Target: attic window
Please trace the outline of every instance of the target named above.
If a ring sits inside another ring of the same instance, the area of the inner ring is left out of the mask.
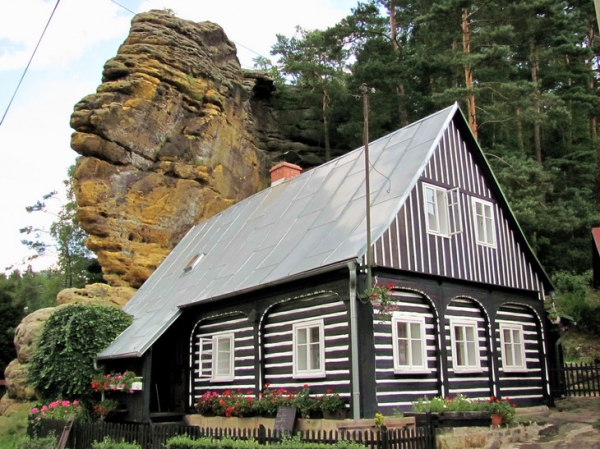
[[[184,274],[189,272],[193,270],[196,265],[200,262],[206,254],[202,253],[198,253],[192,257],[186,266],[183,270]]]

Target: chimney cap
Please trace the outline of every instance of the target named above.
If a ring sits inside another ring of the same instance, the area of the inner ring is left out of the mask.
[[[280,162],[269,170],[271,175],[271,186],[276,185],[284,181],[292,178],[297,176],[301,173],[302,169],[300,166],[286,162]]]

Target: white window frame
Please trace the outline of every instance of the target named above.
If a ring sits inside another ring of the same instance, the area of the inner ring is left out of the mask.
[[[496,246],[496,236],[495,221],[494,204],[490,202],[473,197],[472,201],[473,219],[476,242],[477,244],[495,248]],[[477,212],[478,206],[481,206],[482,213]]]
[[[431,371],[428,367],[427,356],[427,346],[425,326],[425,317],[419,314],[403,312],[394,312],[392,316],[392,331],[393,349],[394,371],[396,374],[409,373],[428,373]],[[407,324],[407,335],[406,340],[408,343],[408,364],[400,364],[400,351],[399,342],[400,338],[398,334],[398,323],[402,323]],[[421,363],[416,365],[413,361],[416,355],[412,343],[413,340],[418,340],[421,342],[420,353]],[[418,337],[413,335],[411,324],[419,324]]]
[[[476,373],[484,371],[481,366],[480,353],[481,348],[479,343],[478,324],[476,319],[458,318],[453,317],[450,321],[450,326],[452,350],[453,364],[454,372],[459,373]],[[468,360],[466,364],[458,365],[459,355],[457,345],[462,342],[456,340],[456,334],[455,330],[457,327],[461,327],[465,329],[473,329],[473,353],[471,357],[468,345],[472,342],[467,341],[464,354]]]
[[[235,358],[234,333],[222,333],[207,337],[201,337],[199,340],[199,376],[203,378],[209,378],[211,382],[226,382],[234,380],[235,372],[235,366],[234,362]],[[230,349],[226,355],[229,359],[227,365],[227,373],[219,373],[217,369],[221,366],[219,360],[223,353],[218,350],[220,341],[228,340]]]
[[[455,234],[462,232],[460,198],[460,192],[458,188],[450,189],[450,190],[437,186],[426,183],[423,183],[423,205],[425,216],[426,229],[427,233],[444,237],[449,237]],[[434,211],[431,216],[436,223],[431,223],[429,211],[431,205]],[[430,190],[433,194],[433,201],[429,201],[428,196]]]
[[[325,360],[324,321],[321,319],[294,323],[293,327],[293,378],[316,378],[325,377]],[[308,345],[315,344],[315,342],[309,341],[301,346],[298,337],[298,333],[302,330],[306,330],[308,338],[311,334],[310,329],[318,328],[319,341],[317,343],[319,366],[315,368],[310,366],[306,369],[300,369],[299,365],[300,351],[305,350],[309,352],[305,354],[308,363],[311,359],[309,355],[310,351]]]
[[[499,329],[500,331],[500,335],[503,372],[522,372],[527,371],[526,361],[525,346],[523,327],[521,324],[513,323],[500,323]],[[510,341],[507,341],[505,337],[505,331],[510,332]],[[519,342],[515,344],[515,335],[519,337]],[[519,356],[521,363],[515,362]]]

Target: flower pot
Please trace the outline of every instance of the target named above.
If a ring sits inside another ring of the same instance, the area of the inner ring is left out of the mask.
[[[323,411],[323,418],[326,419],[346,419],[347,415],[347,410],[345,407],[344,409],[340,409],[334,412],[329,412]]]
[[[502,425],[504,420],[504,419],[503,415],[495,413],[493,414],[491,414],[491,425],[494,427],[498,427]]]

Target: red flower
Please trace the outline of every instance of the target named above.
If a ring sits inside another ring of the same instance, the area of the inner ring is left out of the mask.
[[[390,281],[387,285],[386,283],[386,288],[388,289],[392,289],[394,286],[395,285],[391,282]]]
[[[306,388],[304,389],[308,388],[308,385],[307,384],[304,384],[303,388]]]
[[[333,390],[332,389],[328,389],[327,388],[326,393],[329,394],[333,393]]]

